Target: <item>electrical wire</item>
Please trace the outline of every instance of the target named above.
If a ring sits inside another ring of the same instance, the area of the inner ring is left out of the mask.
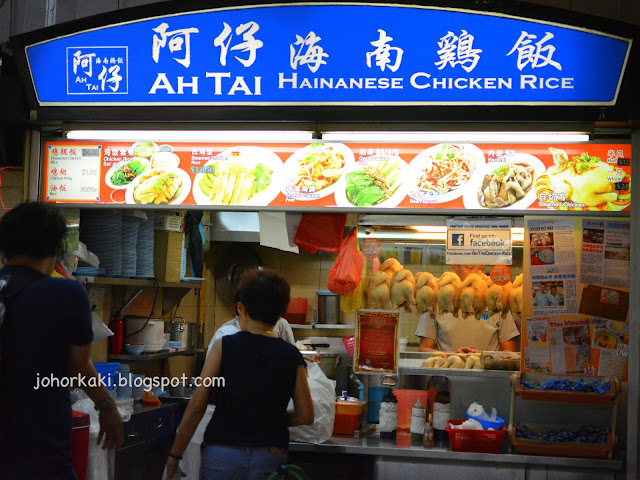
[[[159,287],[158,281],[156,279],[155,284],[156,282],[156,287],[152,308],[147,319],[144,324],[140,329],[125,336],[125,338],[128,338],[142,331],[146,327],[150,320],[153,315],[155,308]]]

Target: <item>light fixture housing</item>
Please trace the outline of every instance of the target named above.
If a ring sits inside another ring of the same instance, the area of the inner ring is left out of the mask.
[[[590,138],[589,134],[582,132],[414,132],[400,131],[396,132],[384,131],[377,132],[373,131],[329,131],[322,133],[322,139],[328,141],[353,142],[381,142],[426,143],[456,142],[463,143],[575,143],[588,142]]]
[[[75,140],[124,141],[160,141],[165,142],[169,141],[182,142],[240,142],[263,143],[286,143],[309,142],[313,140],[313,135],[312,131],[254,130],[222,130],[216,131],[178,130],[72,130],[66,133],[67,139]]]

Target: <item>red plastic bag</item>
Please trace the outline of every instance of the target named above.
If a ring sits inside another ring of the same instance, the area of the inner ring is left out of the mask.
[[[338,253],[340,249],[347,217],[346,214],[303,214],[293,242],[301,248],[315,254],[319,250],[327,251],[333,253]]]
[[[357,229],[354,228],[350,234],[343,240],[340,248],[340,252],[334,264],[330,270],[328,280],[328,289],[332,292],[341,295],[347,295],[356,289],[362,279],[362,274],[364,266],[364,255],[358,250],[357,239]]]

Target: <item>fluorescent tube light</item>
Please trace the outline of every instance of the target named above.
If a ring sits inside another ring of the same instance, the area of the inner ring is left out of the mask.
[[[354,142],[362,141],[375,142],[388,142],[393,141],[402,142],[439,143],[443,142],[478,143],[567,143],[588,142],[590,138],[588,134],[577,132],[387,132],[343,132],[338,131],[322,133],[322,139],[329,141]]]
[[[145,130],[72,130],[67,133],[67,138],[74,140],[128,141],[134,142],[139,141],[160,141],[165,142],[169,141],[200,142],[240,142],[263,143],[296,142],[309,142],[314,138],[311,131],[264,131],[260,130],[224,131],[196,131],[180,130],[176,131],[160,130],[155,131]]]

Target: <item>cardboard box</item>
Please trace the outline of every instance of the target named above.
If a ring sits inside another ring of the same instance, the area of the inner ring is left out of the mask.
[[[154,233],[154,274],[157,280],[163,282],[179,282],[181,279],[181,257],[184,233],[156,230]]]

